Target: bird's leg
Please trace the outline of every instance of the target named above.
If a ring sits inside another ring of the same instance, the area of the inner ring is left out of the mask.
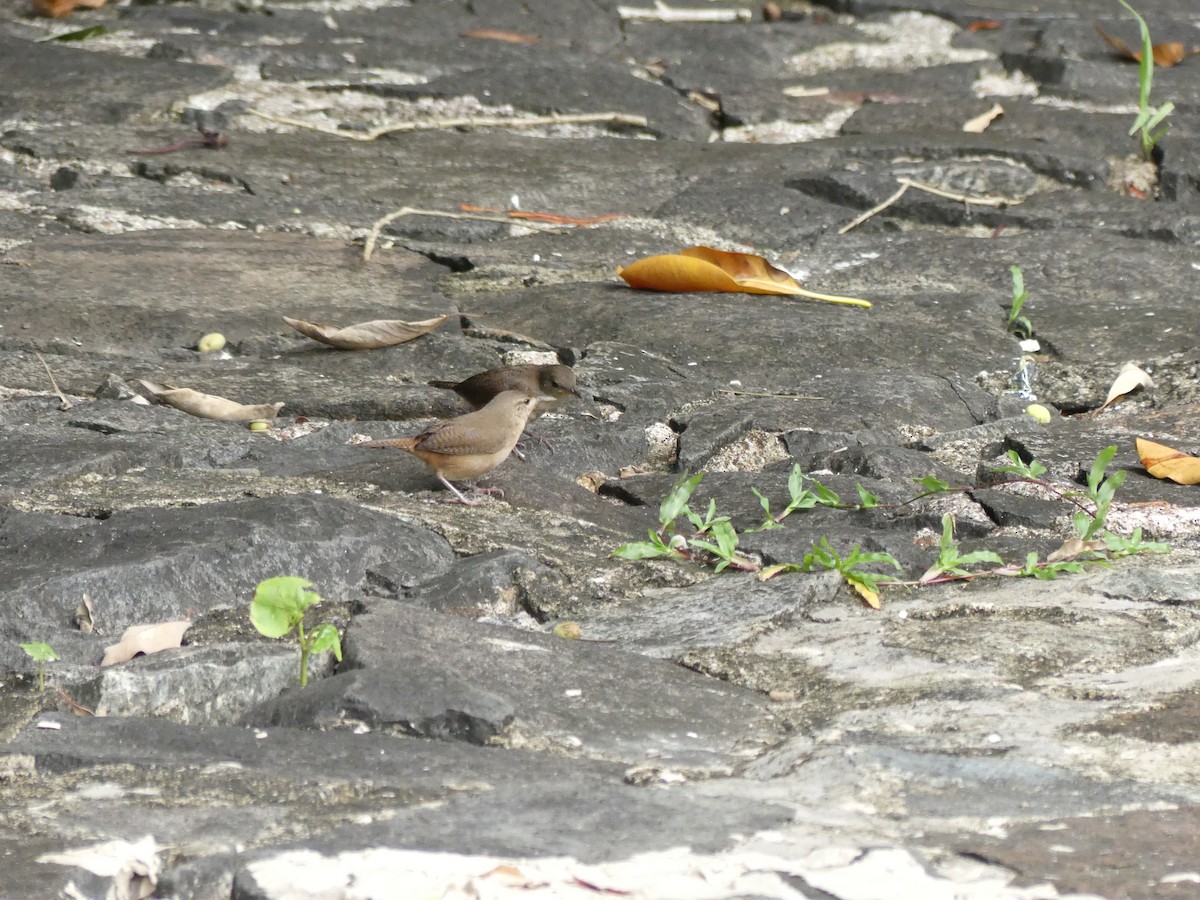
[[[459,502],[465,505],[474,506],[481,505],[482,501],[477,499],[473,500],[469,499],[461,492],[448,480],[443,476],[439,474],[438,477],[453,493]],[[503,498],[503,490],[498,487],[480,487],[476,485],[472,485],[471,489],[472,493],[499,497]]]
[[[454,494],[458,501],[465,505],[472,506],[480,505],[482,501],[469,499],[461,492],[448,480],[440,474],[436,475],[448,489]]]

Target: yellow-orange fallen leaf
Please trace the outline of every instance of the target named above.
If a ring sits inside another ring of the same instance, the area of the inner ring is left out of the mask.
[[[1191,485],[1200,483],[1200,458],[1188,455],[1169,447],[1141,438],[1136,438],[1136,445],[1139,458],[1143,465],[1151,476],[1160,479],[1166,479],[1180,484]]]
[[[705,246],[685,248],[677,254],[665,254],[646,258],[618,270],[618,275],[633,288],[667,292],[738,292],[756,294],[802,296],[831,302],[870,308],[871,304],[862,299],[819,294],[805,290],[786,272],[772,265],[761,256],[725,251]]]
[[[284,316],[284,321],[293,328],[308,337],[339,349],[348,350],[379,349],[411,341],[432,331],[442,324],[449,317],[444,315],[430,319],[414,322],[407,322],[399,320],[376,320],[342,328],[337,326],[294,319]]]
[[[994,120],[1004,115],[1004,109],[999,103],[995,103],[989,110],[965,122],[962,127],[962,131],[968,133],[983,133]]]
[[[1188,56],[1200,53],[1200,45],[1188,48],[1181,42],[1168,42],[1152,45],[1152,58],[1155,65],[1166,68],[1175,66]],[[1121,56],[1132,61],[1140,62],[1142,57],[1142,50],[1130,48],[1122,39],[1104,32],[1100,27],[1096,26],[1097,33]]]
[[[100,666],[108,666],[129,660],[140,654],[149,654],[180,646],[185,632],[190,628],[191,622],[187,620],[180,620],[149,625],[131,626],[125,630],[119,643],[107,647]]]
[[[993,19],[977,19],[968,23],[966,30],[969,32],[974,32],[994,30],[998,30],[1003,27],[1002,23]]]
[[[1125,363],[1109,390],[1104,403],[1097,411],[1097,413],[1134,392],[1140,389],[1149,389],[1154,387],[1153,379],[1149,374],[1133,363]]]

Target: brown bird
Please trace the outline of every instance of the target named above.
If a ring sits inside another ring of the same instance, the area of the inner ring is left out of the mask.
[[[430,386],[452,390],[477,409],[484,407],[498,394],[505,391],[519,391],[528,396],[543,396],[533,419],[552,409],[568,395],[579,395],[574,371],[568,366],[557,364],[549,365],[524,364],[500,367],[479,373],[459,382],[438,380],[427,382]]]
[[[499,466],[513,450],[530,416],[534,413],[539,397],[512,390],[501,392],[479,410],[438,423],[416,436],[372,441],[359,445],[374,448],[395,448],[411,453],[424,462],[461,502],[467,505],[478,505],[479,501],[468,500],[450,481],[478,478]]]

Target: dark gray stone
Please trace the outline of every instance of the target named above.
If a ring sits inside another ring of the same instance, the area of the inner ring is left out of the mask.
[[[463,689],[495,693],[492,710],[510,705],[516,716],[499,741],[506,746],[549,749],[575,756],[635,762],[658,758],[672,765],[707,767],[730,766],[751,755],[772,739],[774,727],[755,692],[715,683],[661,661],[619,652],[605,645],[504,628],[424,612],[403,604],[391,604],[355,618],[344,638],[344,668],[402,673],[415,709],[436,709],[447,691],[456,698]]]
[[[392,517],[321,496],[293,496],[187,508],[148,509],[118,513],[103,521],[73,522],[66,530],[54,516],[6,516],[0,528],[0,549],[8,576],[0,602],[0,609],[10,610],[3,625],[0,659],[11,668],[20,658],[15,642],[31,640],[55,641],[55,636],[70,629],[74,612],[85,592],[93,597],[98,626],[112,636],[130,625],[174,619],[218,606],[247,605],[257,582],[282,573],[308,576],[326,599],[336,601],[353,596],[373,563],[399,551],[422,567],[446,566],[452,554],[443,538]],[[91,635],[97,658],[106,639]]]

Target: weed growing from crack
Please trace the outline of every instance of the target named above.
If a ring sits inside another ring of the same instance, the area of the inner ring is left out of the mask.
[[[1170,124],[1165,121],[1175,108],[1173,102],[1169,101],[1156,108],[1151,106],[1150,102],[1154,63],[1153,58],[1153,47],[1148,27],[1143,17],[1125,0],[1118,0],[1118,3],[1134,16],[1138,23],[1141,39],[1141,57],[1139,61],[1139,111],[1128,133],[1130,135],[1139,134],[1143,158],[1148,161],[1152,161],[1155,147],[1169,129]]]
[[[1012,298],[1008,313],[1007,330],[1021,340],[1027,340],[1033,337],[1034,331],[1030,320],[1022,313],[1022,309],[1028,298],[1028,292],[1024,286],[1022,272],[1019,266],[1013,264],[1010,268],[1012,279]]]
[[[292,576],[281,576],[264,580],[258,585],[249,612],[251,622],[260,633],[269,638],[281,638],[295,629],[301,653],[300,661],[299,682],[301,686],[307,686],[308,662],[310,654],[331,650],[338,661],[343,659],[337,627],[328,623],[320,623],[306,634],[303,621],[306,610],[321,601],[320,595],[304,589],[313,586],[306,579]]]
[[[712,565],[717,573],[727,568],[756,573],[761,581],[786,572],[836,571],[872,606],[879,607],[879,588],[891,585],[921,586],[974,579],[983,576],[1013,576],[1052,579],[1063,573],[1082,573],[1086,564],[1106,565],[1108,560],[1145,552],[1169,553],[1169,545],[1144,539],[1140,528],[1127,538],[1104,529],[1112,500],[1128,474],[1124,471],[1108,474],[1117,446],[1109,446],[1100,452],[1090,468],[1083,491],[1063,491],[1041,479],[1047,468],[1035,460],[1023,461],[1014,449],[1007,452],[1008,463],[997,470],[1014,477],[993,483],[956,488],[932,475],[915,480],[925,491],[902,504],[881,504],[877,497],[858,484],[859,504],[843,504],[837,494],[794,466],[788,480],[789,502],[779,513],[772,514],[770,501],[761,491],[751,488],[766,515],[763,523],[742,533],[760,532],[782,527],[783,520],[797,511],[822,506],[841,509],[901,508],[935,494],[985,490],[1016,483],[1036,484],[1077,507],[1071,519],[1075,535],[1044,560],[1032,551],[1021,565],[1006,564],[999,554],[986,549],[963,553],[955,539],[953,516],[944,514],[937,558],[917,580],[905,581],[865,568],[887,564],[900,571],[899,561],[883,551],[863,551],[856,545],[844,556],[834,549],[823,535],[799,563],[763,564],[738,552],[739,535],[728,516],[717,516],[716,501],[711,499],[703,517],[690,509],[689,500],[703,477],[702,473],[679,478],[659,507],[659,528],[647,531],[649,540],[626,543],[613,552],[614,557],[633,560],[670,558]],[[675,522],[683,514],[696,530],[688,535],[678,530]],[[994,565],[991,569],[968,569],[983,564]]]
[[[20,648],[37,664],[38,692],[44,691],[45,681],[44,683],[45,666],[47,662],[58,660],[59,656],[47,642],[29,642],[19,644]]]

